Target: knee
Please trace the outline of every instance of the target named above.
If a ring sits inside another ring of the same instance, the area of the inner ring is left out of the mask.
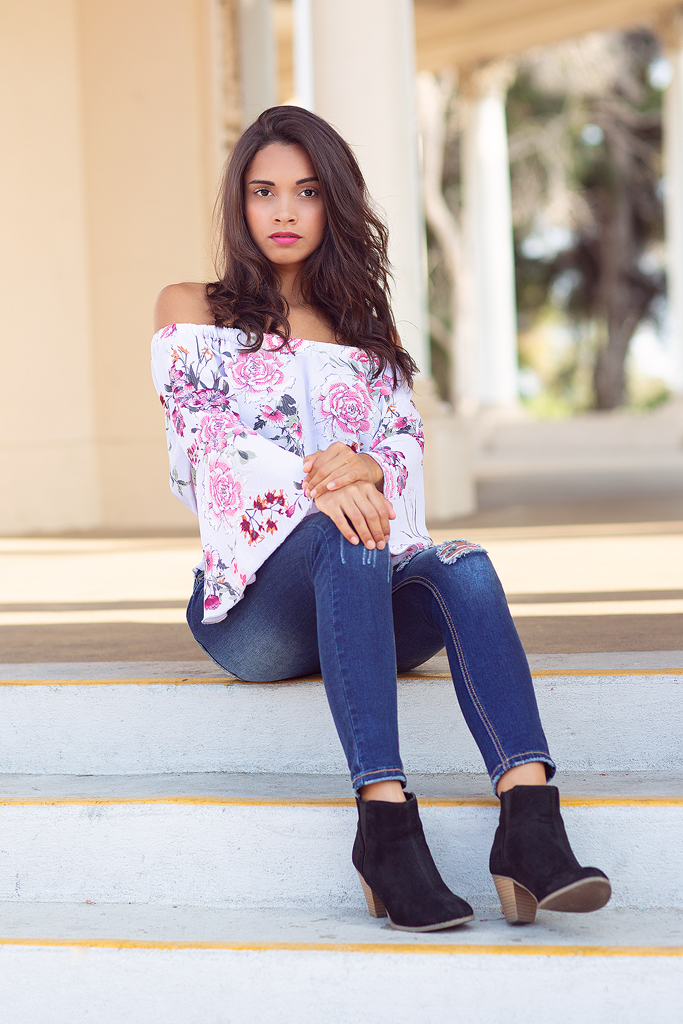
[[[450,562],[444,562],[440,559],[442,568],[455,582],[462,596],[467,595],[468,600],[481,604],[487,601],[505,599],[503,590],[496,572],[486,552],[481,550],[469,552]]]
[[[382,569],[386,572],[390,564],[390,553],[388,544],[381,550],[376,548],[368,549],[362,543],[354,544],[347,540],[331,518],[322,512],[310,518],[317,531],[322,547],[329,553],[331,558],[346,566]]]

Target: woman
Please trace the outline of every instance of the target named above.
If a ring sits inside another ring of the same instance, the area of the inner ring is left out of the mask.
[[[409,396],[415,364],[401,347],[388,300],[387,231],[371,210],[363,178],[351,149],[327,123],[306,110],[286,105],[265,111],[239,140],[227,165],[222,190],[222,262],[216,283],[173,285],[163,290],[156,304],[152,372],[166,415],[173,490],[198,516],[204,556],[188,609],[188,622],[197,641],[216,663],[242,680],[265,681],[321,673],[357,796],[359,822],[352,857],[373,916],[388,916],[393,927],[417,931],[437,930],[473,920],[472,908],[445,886],[427,848],[414,795],[407,793],[398,746],[396,675],[422,664],[445,645],[460,707],[481,751],[502,809],[489,864],[508,922],[533,922],[537,908],[587,912],[607,903],[610,883],[598,869],[580,867],[570,849],[559,812],[558,791],[545,783],[556,772],[540,722],[528,667],[498,580],[483,548],[460,540],[434,547],[425,528],[421,465],[422,425]]]

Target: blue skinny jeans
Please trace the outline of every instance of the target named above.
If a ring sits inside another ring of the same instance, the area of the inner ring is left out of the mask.
[[[544,762],[548,779],[555,771],[540,720],[528,664],[498,577],[484,551],[469,552],[450,563],[442,561],[435,546],[419,552],[401,569],[392,571],[388,547],[381,551],[350,544],[327,515],[320,513],[307,517],[266,561],[241,600],[220,623],[203,625],[203,573],[198,574],[186,617],[195,639],[217,664],[243,681],[272,681],[320,673],[356,791],[368,783],[395,779],[407,784],[399,751],[396,674],[411,670],[431,658],[445,646],[460,708],[483,757],[494,788],[503,773],[512,767],[534,761]]]

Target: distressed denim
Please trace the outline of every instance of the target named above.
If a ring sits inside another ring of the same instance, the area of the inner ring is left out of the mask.
[[[476,546],[450,543],[421,551],[404,566],[392,571],[388,547],[381,551],[350,544],[327,515],[320,513],[307,517],[261,567],[241,600],[221,623],[202,625],[203,574],[199,572],[186,614],[195,639],[216,663],[241,680],[270,681],[322,673],[326,694],[356,790],[370,782],[394,779],[407,783],[400,757],[397,717],[397,672],[410,671],[446,647],[458,702],[495,787],[500,776],[511,767],[533,761],[543,761],[549,779],[555,771],[541,724],[526,656],[508,610],[504,592],[486,553]]]

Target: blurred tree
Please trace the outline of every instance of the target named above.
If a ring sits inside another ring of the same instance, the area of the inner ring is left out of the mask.
[[[623,34],[594,34],[530,54],[520,60],[517,77],[507,97],[517,258],[518,302],[521,323],[531,324],[554,301],[578,327],[592,321],[598,328],[593,370],[593,405],[599,409],[613,409],[627,400],[624,365],[631,337],[644,318],[656,318],[656,299],[664,293],[664,274],[651,257],[652,244],[662,238],[661,155],[661,93],[649,82],[649,71],[659,52],[656,38],[645,30]]]

